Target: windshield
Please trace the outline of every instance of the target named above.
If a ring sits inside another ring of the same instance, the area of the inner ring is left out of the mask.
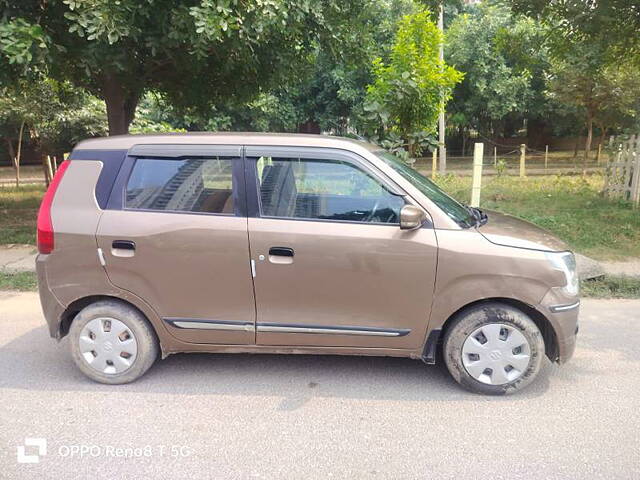
[[[377,156],[390,166],[432,201],[447,215],[455,221],[461,226],[467,228],[476,225],[476,220],[468,208],[459,203],[447,194],[429,179],[422,175],[418,172],[390,153],[382,150],[374,152]]]

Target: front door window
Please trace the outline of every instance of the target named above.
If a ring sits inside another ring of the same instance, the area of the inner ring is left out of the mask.
[[[257,161],[257,167],[261,213],[262,217],[268,217],[392,224],[399,224],[399,211],[404,204],[403,198],[390,192],[370,174],[347,162],[335,160],[271,157],[260,157]]]

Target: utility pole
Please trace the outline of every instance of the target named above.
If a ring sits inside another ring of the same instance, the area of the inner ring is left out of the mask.
[[[445,134],[445,114],[444,109],[445,105],[444,100],[444,91],[441,95],[439,119],[438,118],[439,141],[439,168],[440,174],[446,174],[446,157]],[[438,27],[442,35],[442,39],[439,46],[439,59],[442,65],[444,60],[444,20],[443,18],[444,14],[443,1],[441,1],[439,7]]]

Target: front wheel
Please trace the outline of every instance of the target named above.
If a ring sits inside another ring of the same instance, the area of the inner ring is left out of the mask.
[[[544,341],[536,324],[523,312],[506,304],[494,303],[485,303],[462,312],[447,331],[444,340],[444,355],[447,368],[455,380],[468,390],[478,393],[496,395],[509,394],[522,389],[532,382],[540,371],[542,359],[545,353]]]

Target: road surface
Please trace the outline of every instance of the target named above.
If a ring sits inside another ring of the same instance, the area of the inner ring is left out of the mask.
[[[562,367],[547,364],[541,377],[523,393],[505,398],[482,397],[460,390],[441,366],[429,367],[408,359],[298,356],[183,354],[159,362],[138,382],[124,386],[102,386],[85,379],[72,365],[65,340],[59,344],[48,338],[35,293],[0,293],[0,478],[70,478],[239,478],[325,479],[329,478],[544,479],[639,479],[640,472],[640,301],[583,301],[579,342],[574,360]],[[18,463],[18,446],[24,444],[23,460],[39,463]]]

